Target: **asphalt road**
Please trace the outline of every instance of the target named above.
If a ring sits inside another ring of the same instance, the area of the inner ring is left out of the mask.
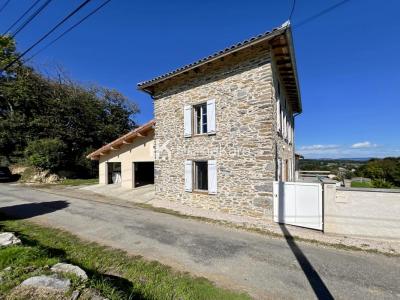
[[[140,255],[151,260],[156,260],[180,270],[188,271],[194,275],[203,276],[224,287],[246,291],[257,299],[316,299],[400,299],[400,258],[373,254],[332,249],[283,239],[276,239],[261,235],[187,219],[139,208],[129,208],[70,197],[60,196],[15,185],[0,184],[0,210],[7,214],[64,229],[88,240],[123,249],[132,254]]]

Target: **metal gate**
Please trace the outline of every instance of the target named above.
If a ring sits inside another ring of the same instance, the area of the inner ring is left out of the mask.
[[[323,201],[322,184],[318,183],[292,182],[280,182],[274,181],[273,187],[274,201],[274,220],[275,222],[299,226],[314,229],[323,230]]]

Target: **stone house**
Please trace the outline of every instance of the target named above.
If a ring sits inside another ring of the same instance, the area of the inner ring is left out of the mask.
[[[166,74],[138,84],[139,89],[151,95],[154,102],[155,127],[154,134],[154,180],[156,197],[178,202],[189,206],[221,211],[232,214],[260,217],[272,215],[273,180],[291,181],[295,175],[294,117],[302,111],[299,87],[290,24],[287,22],[278,28],[227,48],[214,54]]]

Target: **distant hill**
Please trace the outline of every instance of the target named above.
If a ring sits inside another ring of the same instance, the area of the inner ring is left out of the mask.
[[[368,161],[374,158],[370,157],[366,157],[368,158],[305,158],[308,160],[328,161],[358,161],[363,162]]]

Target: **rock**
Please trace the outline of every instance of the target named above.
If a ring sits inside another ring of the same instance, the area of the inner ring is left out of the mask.
[[[10,266],[5,268],[4,267],[3,271],[7,272],[12,270],[12,268]]]
[[[51,267],[51,271],[59,273],[70,273],[75,274],[75,275],[83,280],[87,280],[88,278],[85,271],[83,270],[79,267],[71,264],[63,263],[58,263]]]
[[[14,235],[13,233],[9,232],[2,232],[4,233],[0,233],[0,246],[6,246],[18,244],[21,244],[21,240]]]
[[[56,275],[47,276],[43,275],[41,276],[35,276],[27,279],[21,283],[21,286],[29,286],[41,288],[50,288],[58,290],[68,290],[71,284],[71,283],[69,279],[60,278]]]
[[[53,299],[54,300],[69,300],[69,297],[66,297],[65,290],[58,290],[51,288],[42,287],[22,286],[20,285],[10,291],[8,295],[3,299],[7,300],[24,299],[47,300]]]
[[[77,290],[73,291],[73,292],[71,296],[70,300],[77,300],[80,295],[80,292]]]

